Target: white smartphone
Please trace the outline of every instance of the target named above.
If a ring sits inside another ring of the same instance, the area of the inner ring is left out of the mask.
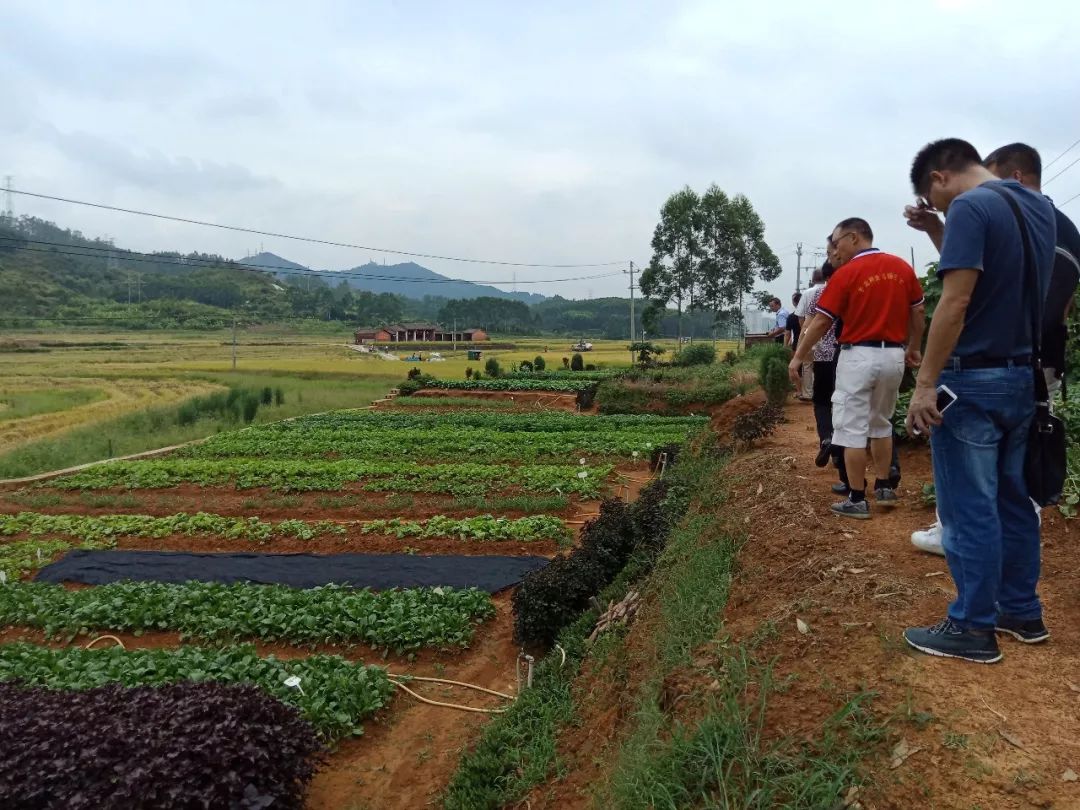
[[[945,385],[939,385],[936,390],[937,394],[936,407],[942,415],[958,399],[957,395],[953,392]],[[921,431],[917,429],[913,428],[914,435],[921,435]]]

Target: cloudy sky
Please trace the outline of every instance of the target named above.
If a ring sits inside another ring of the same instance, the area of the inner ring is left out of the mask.
[[[766,223],[768,238],[786,270],[770,290],[787,294],[794,288],[797,241],[811,255],[837,220],[855,214],[870,219],[881,247],[924,262],[934,258],[927,242],[904,226],[900,212],[910,198],[906,172],[917,148],[942,135],[969,138],[982,151],[1019,139],[1039,147],[1047,163],[1080,137],[1080,6],[1070,2],[950,0],[809,3],[635,2],[282,2],[27,2],[4,0],[0,8],[0,175],[13,174],[18,189],[337,241],[429,253],[553,264],[649,260],[651,234],[664,197],[686,184],[748,194]],[[196,250],[240,257],[261,247],[307,265],[339,269],[398,256],[246,235],[18,197],[15,212],[35,214],[138,250]],[[566,270],[520,269],[518,288],[576,297],[625,294],[624,276],[525,286],[526,280],[564,278]],[[432,260],[421,263],[455,278],[511,281],[508,269]],[[1046,188],[1060,204],[1080,191],[1080,163]],[[1047,178],[1080,156],[1079,146],[1049,169]],[[573,276],[612,273],[604,268],[574,271]],[[1064,209],[1080,219],[1080,198]]]

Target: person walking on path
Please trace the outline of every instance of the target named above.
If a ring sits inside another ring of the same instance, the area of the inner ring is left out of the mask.
[[[850,486],[847,498],[831,507],[834,514],[864,520],[871,516],[865,496],[866,444],[869,438],[875,470],[874,493],[878,506],[895,507],[897,499],[889,477],[893,446],[892,417],[906,364],[919,365],[919,348],[925,323],[923,293],[912,267],[902,259],[873,248],[873,232],[865,219],[851,218],[838,223],[828,241],[841,265],[819,300],[816,314],[789,365],[789,376],[796,385],[802,365],[813,348],[837,318],[843,319],[843,334],[832,401],[833,445],[844,447],[844,460]]]
[[[800,329],[805,328],[806,323],[809,319],[810,311],[810,299],[816,301],[825,286],[825,282],[821,268],[813,270],[811,277],[811,285],[802,295],[801,299],[795,307],[794,312],[799,321]],[[814,363],[809,361],[803,366],[801,387],[796,392],[799,399],[805,401],[813,401],[814,379]]]
[[[783,308],[781,300],[776,297],[772,297],[768,303],[768,310],[775,315],[775,327],[766,334],[780,344],[784,342],[784,334],[787,326],[788,310]]]
[[[835,388],[835,377],[839,352],[838,331],[841,324],[834,320],[812,350],[813,366],[813,388],[812,397],[819,448],[815,461],[816,466],[824,468],[832,457],[841,475],[841,480],[832,487],[836,494],[847,494],[848,486],[841,456],[834,455],[832,444],[832,398]],[[810,322],[817,313],[817,303],[835,271],[833,265],[827,261],[820,270],[823,283],[818,287],[810,288],[806,319]]]
[[[800,320],[793,311],[786,318],[784,345],[794,350],[797,346],[801,330],[801,324]],[[797,309],[803,297],[802,293],[797,292],[792,295],[792,302],[793,308]]]
[[[1072,306],[1077,285],[1080,281],[1080,233],[1074,223],[1055,207],[1056,242],[1054,262],[1049,289],[1046,297],[1040,346],[1042,363],[1051,399],[1060,389],[1064,378],[1067,337],[1067,315]],[[986,157],[982,164],[1000,179],[1013,179],[1032,190],[1041,193],[1042,161],[1037,149],[1022,143],[1014,143],[999,148]],[[926,232],[940,252],[944,225],[936,213],[908,205],[904,212],[911,227]],[[911,543],[921,550],[944,556],[941,534],[941,523],[938,519],[929,529],[912,532]]]
[[[1040,566],[1039,523],[1025,484],[1024,467],[1029,429],[1035,411],[1033,357],[1038,336],[1031,324],[1040,322],[1054,262],[1056,226],[1053,206],[1044,196],[1014,180],[1001,180],[982,165],[978,152],[966,141],[951,138],[930,143],[915,156],[910,175],[914,192],[946,215],[938,272],[943,290],[932,319],[925,354],[907,417],[908,430],[930,432],[936,495],[943,526],[943,545],[958,594],[945,619],[932,626],[907,628],[903,635],[910,647],[935,655],[989,664],[1001,660],[995,629],[1031,643],[1048,638],[1037,590]],[[947,385],[957,398],[943,415],[936,406],[938,384]]]

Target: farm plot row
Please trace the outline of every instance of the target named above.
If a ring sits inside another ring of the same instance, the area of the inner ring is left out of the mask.
[[[159,489],[186,483],[208,486],[233,485],[237,490],[265,487],[281,491],[316,491],[337,490],[359,483],[365,491],[450,493],[456,495],[475,495],[515,487],[535,492],[553,492],[593,497],[600,496],[604,479],[614,470],[612,465],[573,465],[445,464],[421,465],[407,462],[323,461],[257,459],[242,458],[210,459],[173,458],[109,463],[46,482],[40,486],[62,489],[98,489],[116,487],[135,489]]]
[[[461,411],[450,413],[409,413],[360,410],[342,410],[305,416],[244,429],[241,433],[302,433],[313,428],[335,428],[359,429],[367,432],[381,430],[419,430],[445,427],[460,428],[483,428],[504,433],[555,432],[565,431],[602,433],[644,429],[659,430],[680,428],[686,432],[701,427],[708,421],[706,417],[684,416],[667,417],[644,415],[608,415],[590,416],[559,412],[529,413],[505,413],[478,411]]]
[[[487,378],[480,380],[454,380],[426,378],[422,380],[423,387],[448,390],[524,391],[537,391],[561,393],[578,393],[593,388],[598,384],[598,380],[580,379],[542,379],[520,378]]]
[[[548,540],[563,542],[570,539],[571,531],[563,519],[547,515],[533,515],[515,519],[485,515],[463,518],[453,518],[441,515],[422,520],[398,518],[363,521],[310,521],[291,519],[273,522],[254,517],[243,518],[206,513],[187,514],[181,513],[162,517],[134,514],[93,516],[21,512],[17,514],[0,514],[0,536],[28,535],[32,537],[62,535],[90,543],[106,543],[119,537],[165,538],[173,535],[210,536],[255,542],[281,537],[306,540],[321,536],[345,536],[351,533],[370,534],[388,534],[401,538],[457,538],[463,540],[514,540],[525,542]]]
[[[366,644],[375,649],[405,653],[424,647],[466,647],[479,623],[493,616],[495,609],[490,594],[476,589],[424,588],[378,591],[330,585],[302,590],[279,585],[231,584],[192,582],[177,584],[125,581],[76,590],[46,583],[16,582],[0,587],[0,626],[16,626],[42,629],[48,637],[84,635],[92,631],[117,632],[179,631],[185,638],[232,641],[246,639],[297,644]]]
[[[309,458],[323,456],[366,459],[416,458],[432,461],[459,458],[464,454],[491,462],[564,458],[577,455],[632,458],[647,457],[654,448],[682,442],[686,437],[685,428],[627,428],[619,431],[497,432],[484,428],[446,426],[430,429],[381,429],[373,433],[350,432],[343,436],[341,429],[314,426],[302,432],[263,431],[259,428],[214,437],[204,443],[187,448],[178,455],[191,458],[264,457],[287,458]]]

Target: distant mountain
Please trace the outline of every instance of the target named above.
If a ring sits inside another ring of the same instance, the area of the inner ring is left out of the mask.
[[[353,288],[378,293],[390,293],[413,299],[421,299],[427,296],[461,299],[470,299],[486,296],[521,301],[531,305],[542,301],[547,297],[534,293],[505,291],[492,286],[465,281],[455,281],[413,262],[385,265],[372,262],[343,271],[314,270],[269,252],[263,252],[239,260],[240,263],[265,268],[279,268],[288,272],[279,274],[282,278],[307,273],[321,277],[328,283],[335,285],[343,279]]]

